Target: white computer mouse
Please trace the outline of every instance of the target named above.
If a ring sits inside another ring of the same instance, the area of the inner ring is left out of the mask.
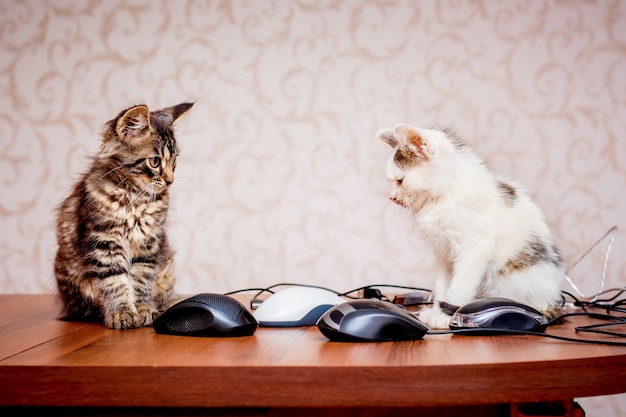
[[[254,316],[261,326],[272,327],[286,327],[309,326],[315,325],[320,317],[330,308],[345,301],[346,300],[331,291],[319,288],[309,287],[290,287],[277,292],[266,299],[254,312]]]

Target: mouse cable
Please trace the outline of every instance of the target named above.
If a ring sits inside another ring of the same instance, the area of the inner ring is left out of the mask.
[[[563,314],[551,320],[546,324],[549,326],[561,324],[566,318],[576,316],[585,316],[594,319],[609,321],[606,323],[600,323],[575,327],[576,332],[582,332],[599,334],[618,337],[626,337],[626,333],[609,331],[599,329],[608,327],[626,324],[626,316],[622,315],[608,314],[612,312],[626,313],[626,309],[618,308],[611,304],[605,305],[600,303],[582,302],[577,300],[575,304],[583,309],[583,312],[575,312]],[[597,313],[587,310],[593,308],[606,311],[606,313]],[[625,300],[620,300],[616,303],[622,304]],[[572,298],[576,299],[573,295]]]
[[[626,313],[626,308],[622,307],[626,302],[624,298],[616,300],[615,299],[624,292],[626,288],[614,288],[616,289],[606,290],[605,293],[616,291],[616,295],[610,298],[593,301],[584,301],[580,300],[570,293],[564,291],[564,294],[572,298],[574,306],[579,307],[586,313],[591,313],[589,310],[594,308],[606,311],[607,313],[611,312],[618,313]],[[615,317],[623,317],[621,316],[612,316]],[[612,304],[611,301],[615,301]]]
[[[620,296],[625,292],[626,292],[626,287],[623,287],[619,288],[613,288],[605,290],[599,293],[598,293],[592,297],[593,302],[607,302],[612,301],[619,297]],[[599,299],[597,298],[600,296],[605,295],[610,293],[612,292],[616,292],[616,294],[609,298]]]
[[[368,290],[372,290],[379,287],[388,288],[396,288],[400,289],[432,293],[431,290],[419,287],[406,286],[402,285],[388,284],[372,284],[356,288],[338,295],[353,299],[361,298],[349,295],[362,290],[364,291],[364,297],[362,298],[377,298],[381,300],[391,302],[391,300],[386,296],[379,291],[376,290],[376,295],[369,297],[365,294]],[[419,302],[414,305],[422,305],[431,304],[428,302]]]
[[[250,305],[252,309],[255,309],[262,304],[262,300],[258,298],[264,293],[276,294],[273,290],[278,287],[285,286],[302,287],[323,289],[341,296],[340,292],[324,287],[315,285],[295,283],[277,283],[264,288],[251,288],[239,290],[232,291],[223,295],[231,295],[237,293],[251,291],[257,291],[250,301]]]
[[[592,333],[625,338],[626,337],[626,333],[622,332],[616,332],[599,329],[615,326],[626,326],[626,316],[617,316],[609,314],[604,314],[589,312],[583,312],[581,313],[570,313],[564,314],[548,322],[548,326],[555,324],[560,324],[564,318],[574,316],[586,316],[590,318],[602,320],[606,320],[609,322],[603,323],[599,323],[587,325],[577,326],[574,330],[581,333]]]
[[[284,282],[275,284],[262,288],[249,288],[236,290],[225,293],[222,295],[232,295],[237,293],[253,291],[257,292],[253,297],[251,301],[251,305],[259,306],[261,302],[258,298],[264,293],[275,294],[275,288],[283,286],[290,286],[314,288],[322,289],[336,294],[340,296],[352,299],[358,299],[359,297],[350,296],[350,294],[358,291],[376,287],[398,288],[417,291],[432,293],[432,291],[428,289],[417,287],[404,286],[391,284],[374,284],[361,287],[347,291],[342,293],[326,287],[316,285],[296,283],[288,283]]]
[[[274,295],[276,291],[273,291],[274,288],[282,286],[295,286],[302,287],[317,288],[327,290],[335,293],[339,295],[338,292],[328,288],[314,285],[295,283],[279,283],[264,287],[256,287],[241,289],[236,290],[225,293],[222,295],[230,295],[243,292],[257,291],[255,298],[266,292]]]
[[[370,288],[378,287],[391,288],[406,289],[410,290],[421,291],[431,293],[432,290],[424,288],[400,285],[390,284],[372,284],[370,285],[362,286],[340,294],[340,295],[347,296],[352,293],[362,290]]]
[[[548,321],[547,326],[552,326],[562,324],[569,317],[582,316],[600,320],[613,320],[618,319],[621,317],[606,314],[589,312],[573,312],[569,313],[565,313],[560,315],[552,320]]]
[[[568,292],[563,290],[562,294],[571,298],[576,302],[581,303],[593,304],[594,303],[605,303],[613,301],[619,299],[615,302],[623,302],[626,298],[618,299],[622,294],[626,292],[626,287],[618,287],[614,288],[608,289],[596,294],[588,301],[582,301],[572,294]],[[607,298],[598,298],[598,297],[612,293],[613,292],[617,293]]]
[[[272,289],[283,286],[303,287],[310,288],[315,288],[329,291],[334,293],[338,295],[342,295],[337,291],[326,287],[315,285],[310,284],[294,283],[289,283],[284,282],[271,285],[262,290],[257,296],[265,292],[276,293]]]
[[[600,328],[615,326],[626,326],[626,319],[619,319],[621,320],[614,321],[607,323],[602,323],[577,327],[574,329],[578,332],[583,332],[599,334],[618,337],[626,337],[626,333],[622,332],[616,332],[604,330],[597,330]]]
[[[255,287],[250,287],[252,288],[247,288],[235,290],[228,292],[222,294],[227,296],[244,292],[256,291],[260,291],[274,293],[274,292],[265,288]]]
[[[273,294],[274,292],[265,288],[252,287],[254,288],[249,288],[241,289],[223,293],[223,295],[229,296],[240,293],[245,292],[253,291],[257,291],[257,293],[250,301],[250,309],[255,310],[262,302],[257,297],[264,292],[268,292]]]
[[[590,307],[607,311],[607,313],[596,313],[585,310],[585,312],[577,313],[568,313],[556,318],[547,324],[550,325],[562,318],[573,316],[586,316],[595,319],[606,320],[609,322],[578,326],[574,328],[576,332],[582,332],[599,334],[620,337],[626,337],[626,332],[616,332],[599,329],[615,326],[626,326],[626,315],[607,314],[611,312],[618,312],[622,313],[626,312],[625,309],[613,307],[612,305],[601,305],[597,304]]]
[[[620,342],[605,340],[601,340],[581,339],[555,335],[547,333],[527,331],[523,331],[504,329],[495,329],[474,328],[470,329],[465,329],[442,331],[433,332],[429,331],[425,335],[445,335],[449,334],[458,335],[485,335],[490,333],[493,335],[524,335],[539,336],[563,341],[590,344],[596,344],[614,346],[626,346],[626,342]]]
[[[614,225],[594,244],[577,259],[565,272],[565,278],[578,295],[584,298],[584,296],[568,275],[576,266],[580,262],[608,236],[610,235],[609,241],[605,252],[602,271],[598,293],[601,293],[604,286],[609,256],[617,230],[617,226]]]

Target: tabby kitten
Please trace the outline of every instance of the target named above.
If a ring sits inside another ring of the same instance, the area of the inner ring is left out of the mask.
[[[90,166],[58,209],[57,218],[57,235],[58,247],[54,267],[59,295],[69,319],[103,322],[107,327],[114,329],[128,329],[151,325],[155,317],[175,301],[174,286],[175,278],[173,264],[174,253],[168,241],[165,229],[169,203],[168,189],[174,180],[174,172],[179,151],[172,127],[175,121],[192,107],[193,103],[183,103],[151,113],[144,104],[123,111],[105,125],[102,135],[102,143]]]
[[[401,124],[390,130],[380,130],[377,137],[393,149],[386,166],[386,173],[391,185],[390,200],[409,210],[426,237],[447,267],[450,274],[437,279],[434,285],[434,306],[421,311],[419,318],[432,328],[445,328],[449,326],[449,312],[480,297],[506,297],[531,306],[541,311],[550,318],[558,316],[562,299],[560,287],[565,276],[560,255],[540,210],[518,186],[490,172],[465,143],[451,132],[425,129]]]

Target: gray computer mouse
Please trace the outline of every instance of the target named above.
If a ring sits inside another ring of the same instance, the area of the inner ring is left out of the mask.
[[[226,295],[207,293],[202,293],[176,303],[154,320],[153,327],[156,332],[161,334],[210,337],[245,336],[254,334],[259,324],[249,311],[237,300]]]
[[[371,299],[361,299],[348,301],[333,307],[321,316],[317,324],[320,331],[329,339],[333,341],[361,341],[376,342],[413,340],[422,339],[429,329],[418,319],[405,309],[389,302]]]
[[[480,334],[479,330],[484,330],[484,333],[494,333],[500,331],[504,333],[512,331],[519,332],[519,331],[540,332],[544,332],[548,324],[548,320],[544,314],[529,306],[507,298],[493,297],[495,298],[485,298],[474,301],[458,309],[452,316],[450,322],[450,330],[472,330],[466,333]]]

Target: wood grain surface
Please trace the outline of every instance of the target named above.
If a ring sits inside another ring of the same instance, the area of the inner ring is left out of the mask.
[[[156,334],[152,328],[122,331],[110,330],[98,324],[59,321],[54,297],[47,295],[0,295],[0,406],[183,407],[445,407],[566,399],[626,392],[626,347],[578,344],[531,336],[472,336],[428,335],[421,341],[377,343],[331,343],[314,327],[279,329],[262,327],[252,336],[236,338],[195,338]],[[572,328],[587,321],[575,317],[569,323],[548,329],[550,333],[579,337]]]

